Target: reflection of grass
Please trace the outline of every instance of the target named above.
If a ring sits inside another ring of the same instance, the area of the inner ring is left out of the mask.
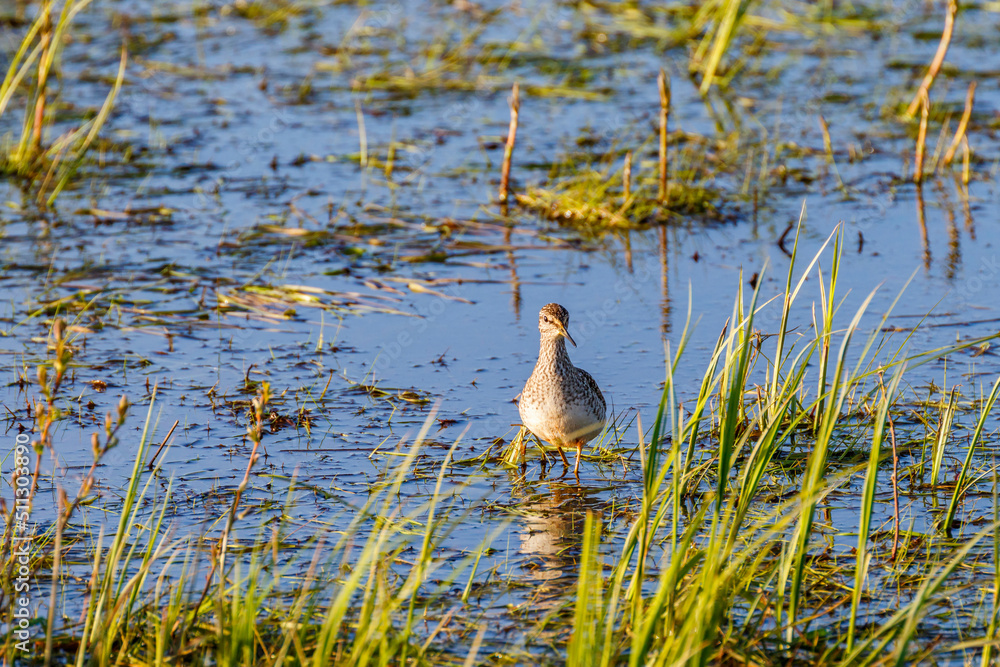
[[[237,311],[251,312],[264,319],[289,319],[297,316],[296,307],[314,308],[344,313],[351,312],[357,313],[376,312],[390,314],[407,315],[389,304],[398,303],[398,299],[377,295],[369,295],[353,292],[336,292],[308,286],[296,285],[246,285],[218,294],[220,310],[224,312]]]
[[[55,74],[61,47],[68,36],[67,31],[74,17],[89,4],[91,0],[68,0],[56,17],[56,2],[47,0],[41,4],[38,14],[11,60],[0,91],[0,117],[10,111],[10,105],[15,96],[22,93],[25,105],[24,118],[19,137],[3,139],[0,149],[0,172],[22,178],[33,186],[38,201],[50,205],[73,178],[108,117],[124,77],[126,58],[123,50],[115,84],[101,108],[93,118],[59,136],[45,146],[43,134],[51,121],[53,101],[48,81]]]

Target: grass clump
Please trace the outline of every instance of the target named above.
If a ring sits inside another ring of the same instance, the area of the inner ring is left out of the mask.
[[[33,193],[39,204],[51,206],[59,194],[70,182],[81,165],[107,119],[123,82],[127,59],[123,49],[114,86],[100,109],[91,119],[65,131],[55,139],[46,142],[45,134],[51,128],[55,98],[50,81],[58,75],[61,50],[73,19],[90,4],[90,0],[67,0],[60,6],[53,0],[46,0],[39,5],[38,13],[11,59],[0,89],[0,123],[7,125],[5,117],[14,112],[15,100],[22,99],[24,116],[17,134],[0,137],[0,173],[20,179]]]
[[[517,203],[524,208],[538,212],[549,220],[595,232],[607,229],[631,229],[659,223],[668,223],[687,217],[715,220],[723,217],[726,206],[734,203],[732,196],[726,194],[718,180],[726,165],[720,154],[728,150],[726,142],[711,142],[704,138],[678,131],[670,135],[671,154],[666,198],[660,195],[655,158],[642,159],[647,146],[641,146],[634,152],[640,157],[633,168],[631,159],[625,160],[627,152],[613,146],[597,158],[574,151],[550,170],[547,186],[529,187],[515,196]]]

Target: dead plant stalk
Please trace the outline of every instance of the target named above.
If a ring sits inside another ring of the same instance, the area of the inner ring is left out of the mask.
[[[632,160],[632,153],[630,151],[626,153],[623,170],[623,207],[627,206],[631,195],[631,182]]]
[[[942,65],[948,50],[953,33],[955,18],[957,11],[957,0],[948,0],[943,33],[936,53],[913,99],[907,109],[904,118],[909,119],[913,117],[921,103],[921,96],[927,94]]]
[[[40,37],[42,55],[39,63],[37,85],[37,96],[34,113],[32,133],[32,156],[38,156],[42,151],[42,134],[46,104],[46,88],[49,69],[45,64],[50,62],[49,52],[52,47],[52,34],[53,30],[51,14],[52,2],[46,2],[42,7],[43,19]]]
[[[668,79],[664,70],[661,69],[658,76],[658,86],[660,103],[659,128],[659,201],[661,205],[666,203],[668,198],[667,163],[667,136],[671,93]]]
[[[507,202],[509,194],[509,181],[512,156],[515,144],[518,125],[519,103],[519,87],[518,83],[514,83],[512,89],[512,94],[510,104],[510,121],[508,134],[506,142],[502,166],[501,179],[499,194],[499,199],[501,203]]]
[[[957,150],[966,136],[967,127],[971,116],[977,83],[973,80],[969,85],[966,98],[964,111],[953,139],[942,160],[944,165],[949,165],[952,161]]]
[[[921,91],[921,118],[917,137],[915,161],[913,179],[915,183],[921,183],[923,179],[923,167],[927,127],[929,114],[929,99],[926,91]]]

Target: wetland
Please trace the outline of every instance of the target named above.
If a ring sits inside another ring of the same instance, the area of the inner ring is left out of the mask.
[[[1000,289],[1000,4],[933,0],[633,2],[203,0],[0,2],[0,43],[6,75],[0,94],[0,353],[3,664],[15,665],[521,665],[996,665],[1000,606],[1000,475],[997,471]],[[516,400],[538,357],[538,308],[555,301],[569,309],[573,362],[592,373],[607,398],[608,426],[584,450],[578,477],[559,461],[521,431]]]

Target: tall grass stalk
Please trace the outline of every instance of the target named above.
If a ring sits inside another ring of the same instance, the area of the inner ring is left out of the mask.
[[[962,466],[955,483],[951,499],[942,523],[945,532],[950,536],[952,524],[960,501],[967,490],[967,482],[973,458],[976,448],[980,443],[985,427],[994,406],[1000,394],[1000,378],[998,378],[983,405]]]
[[[886,391],[879,403],[873,426],[873,432],[859,510],[859,521],[855,568],[854,585],[851,597],[851,607],[846,644],[847,651],[853,650],[857,626],[857,616],[864,589],[871,557],[867,546],[870,538],[871,522],[874,509],[879,468],[882,458],[881,448],[885,437],[885,427],[890,408],[893,403],[906,368],[905,364],[898,366]]]
[[[947,405],[941,415],[937,435],[933,443],[931,477],[929,483],[933,486],[937,486],[940,478],[940,472],[946,447],[950,439],[957,408],[957,389],[953,389]]]
[[[815,308],[813,312],[813,324],[818,343],[818,373],[817,404],[814,416],[814,428],[818,429],[824,422],[824,415],[827,402],[827,383],[829,371],[831,340],[834,330],[834,318],[836,311],[836,291],[839,275],[839,262],[843,249],[843,237],[838,228],[834,241],[834,249],[832,253],[832,263],[828,285],[823,282],[821,269],[819,279],[821,321],[817,321]]]
[[[990,607],[989,619],[984,639],[988,642],[983,648],[981,666],[986,667],[990,664],[993,651],[992,643],[996,641],[998,626],[1000,619],[1000,531],[994,531],[992,548],[993,566],[993,584],[992,589],[989,593]],[[993,473],[993,487],[992,491],[993,509],[993,521],[995,525],[1000,525],[1000,471],[994,466]]]
[[[812,499],[823,485],[827,469],[828,453],[834,433],[845,403],[854,385],[854,380],[847,373],[848,352],[850,341],[874,295],[874,291],[863,301],[843,335],[834,375],[830,380],[828,392],[822,394],[831,396],[830,404],[823,410],[802,482],[802,495]],[[805,507],[790,543],[790,547],[785,553],[793,562],[788,614],[789,619],[786,629],[786,641],[792,642],[797,621],[809,544],[811,538],[815,507],[814,502],[807,500]],[[833,331],[820,331],[817,336],[831,336]],[[860,357],[864,357],[873,341],[869,338],[869,343]]]
[[[603,615],[605,604],[603,598],[605,583],[603,575],[603,563],[599,553],[601,521],[588,511],[584,526],[573,625],[573,633],[570,638],[567,650],[567,663],[583,667],[589,667],[608,664],[611,653],[602,643],[614,629],[613,618],[608,618]]]
[[[699,91],[702,95],[706,95],[715,81],[724,56],[735,38],[738,28],[751,4],[751,0],[713,0],[703,4],[692,24],[698,25],[710,22],[714,24],[714,30],[707,32],[696,50],[693,60],[693,68],[701,70],[702,78]]]

